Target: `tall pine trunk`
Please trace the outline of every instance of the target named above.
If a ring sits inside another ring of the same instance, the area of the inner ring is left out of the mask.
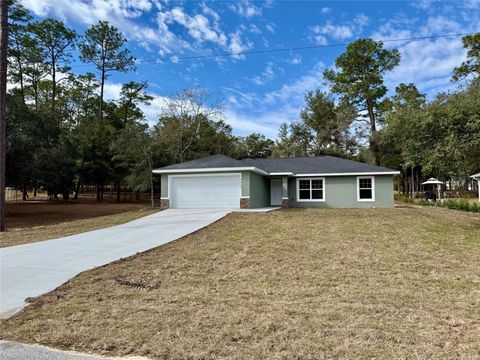
[[[380,165],[380,155],[378,141],[377,137],[376,122],[375,115],[372,103],[368,100],[367,101],[367,108],[370,125],[370,137],[369,141],[371,150],[374,156],[376,165]]]
[[[6,96],[7,74],[7,61],[8,39],[8,15],[7,2],[3,0],[0,3],[0,82],[0,232],[5,231],[5,191],[6,183],[5,174],[6,160],[5,156],[6,144]]]

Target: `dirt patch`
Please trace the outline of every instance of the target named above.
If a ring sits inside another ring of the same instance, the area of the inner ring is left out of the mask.
[[[0,247],[5,247],[46,240],[121,224],[150,214],[156,211],[149,208],[147,204],[139,203],[106,203],[84,202],[40,202],[29,201],[16,203],[7,203],[7,231],[0,234]]]
[[[10,201],[6,205],[6,224],[8,229],[12,229],[38,226],[42,226],[75,220],[115,214],[124,212],[149,208],[149,204],[145,203],[98,203],[91,201],[70,201],[66,202],[62,201],[24,201],[16,203]]]
[[[1,323],[0,335],[6,339],[111,355],[140,355],[160,359],[247,359],[258,358],[281,359],[404,359],[408,358],[455,359],[479,359],[480,350],[480,216],[441,209],[291,209],[262,214],[236,213],[192,235],[144,253],[81,274],[52,292],[40,297],[12,319]]]

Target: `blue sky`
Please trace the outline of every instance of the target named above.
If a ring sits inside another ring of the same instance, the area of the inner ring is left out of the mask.
[[[181,57],[319,45],[331,45],[349,43],[360,37],[370,37],[383,40],[449,34],[480,32],[480,0],[437,1],[190,1],[134,0],[20,0],[38,18],[53,17],[63,21],[80,33],[99,20],[107,20],[120,29],[128,40],[128,47],[139,61],[135,72],[112,75],[108,80],[106,95],[111,98],[117,97],[122,83],[132,81],[149,81],[149,91],[156,99],[144,110],[150,123],[155,123],[165,101],[184,87],[201,86],[224,101],[223,119],[232,126],[235,134],[243,135],[259,131],[272,138],[276,137],[279,124],[297,119],[306,92],[317,88],[328,89],[322,78],[323,69],[332,66],[337,56],[345,50],[345,46],[334,46],[308,50],[190,60],[180,60]],[[386,85],[393,90],[400,82],[413,82],[431,98],[437,92],[452,89],[455,85],[450,82],[452,69],[464,60],[466,54],[459,37],[410,41],[388,42],[387,47],[398,47],[402,56],[401,65],[386,76]],[[72,67],[75,72],[95,71],[92,67],[76,64]]]

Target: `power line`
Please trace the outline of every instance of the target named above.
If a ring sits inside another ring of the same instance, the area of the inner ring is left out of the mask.
[[[169,61],[173,59],[176,61],[205,59],[251,55],[271,53],[275,53],[299,51],[335,47],[340,47],[347,46],[351,43],[339,43],[335,44],[318,45],[295,47],[272,49],[249,50],[237,52],[226,52],[213,54],[184,56],[171,55],[167,57],[152,59],[137,59],[136,63],[156,62]],[[462,33],[458,34],[445,34],[419,37],[399,38],[394,39],[376,40],[385,43],[393,42],[412,41],[431,39],[454,37],[461,37],[471,35],[475,35],[475,33]],[[74,65],[70,67],[92,66],[89,64],[83,64],[81,65]]]

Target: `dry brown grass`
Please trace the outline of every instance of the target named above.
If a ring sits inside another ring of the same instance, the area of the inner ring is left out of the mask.
[[[115,214],[130,211],[148,208],[150,204],[142,203],[125,203],[84,201],[72,201],[67,202],[61,201],[31,201],[7,202],[6,207],[6,224],[8,229],[14,229],[27,227],[42,226],[75,220]]]
[[[0,248],[51,239],[120,224],[148,215],[155,211],[142,204],[125,204],[103,203],[97,204],[92,202],[88,203],[59,203],[55,202],[49,203],[25,203],[7,204],[7,231],[0,234]]]
[[[15,317],[1,324],[1,337],[15,341],[34,342],[64,348],[118,355],[135,354],[161,359],[203,359],[218,358],[241,359],[320,359],[324,358],[357,359],[479,359],[480,352],[480,216],[443,209],[402,208],[369,210],[328,210],[317,209],[280,211],[266,214],[233,214],[203,230],[177,241],[125,260],[83,273],[49,294],[40,297]]]

